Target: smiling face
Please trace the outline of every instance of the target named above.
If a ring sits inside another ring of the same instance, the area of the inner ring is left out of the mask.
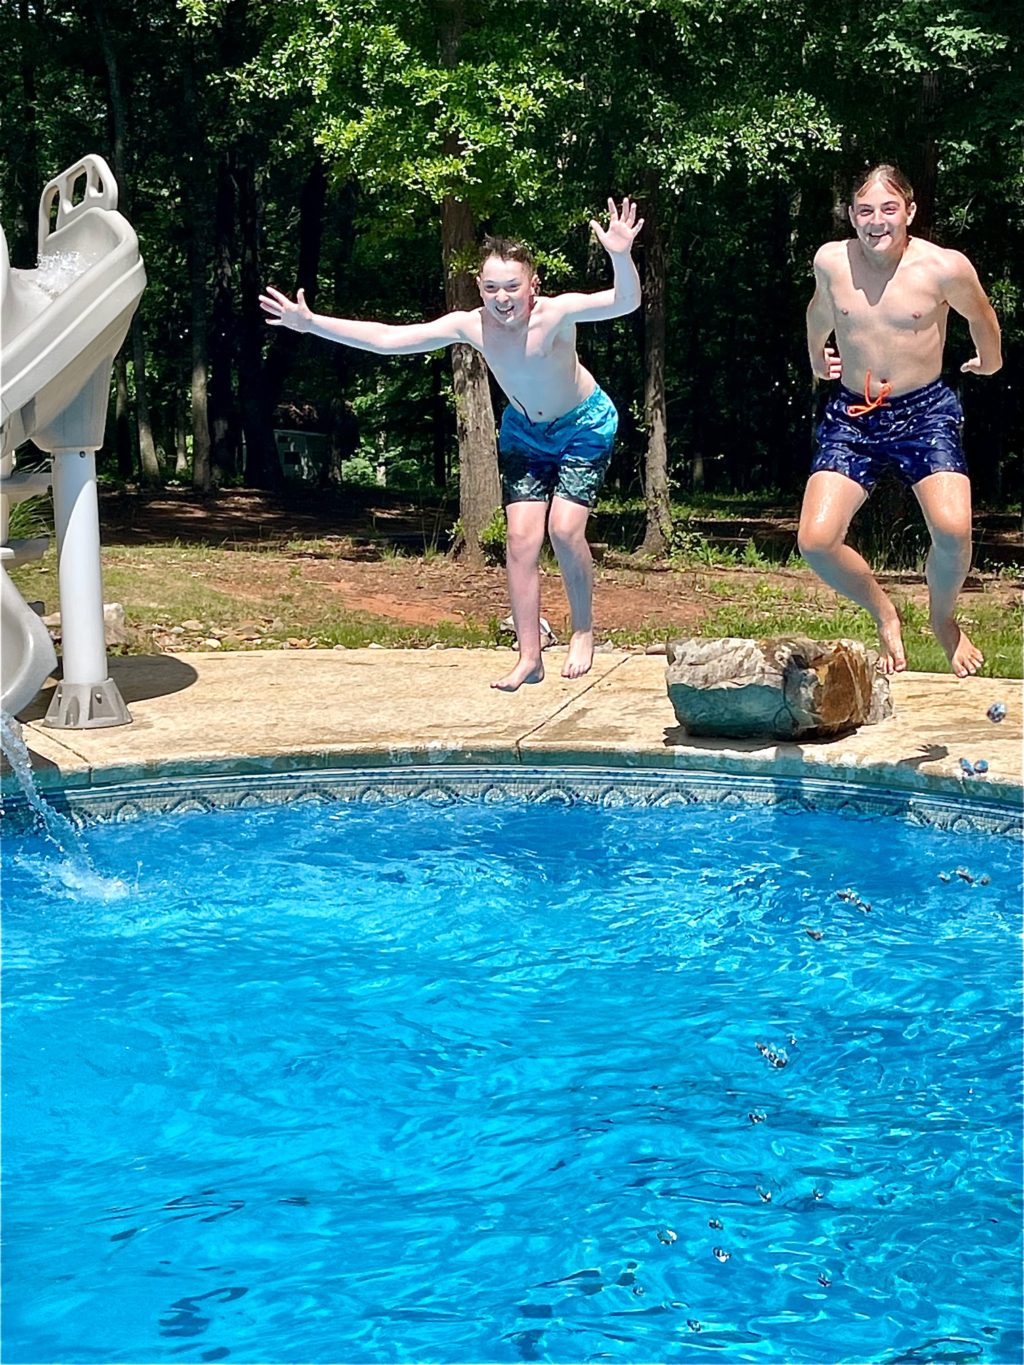
[[[504,327],[527,319],[534,303],[539,283],[538,278],[528,266],[518,261],[505,259],[493,254],[484,261],[477,278],[478,287],[485,310]]]
[[[908,242],[908,230],[916,211],[916,205],[904,197],[897,187],[880,178],[876,178],[863,185],[856,193],[849,209],[850,222],[867,255],[884,258],[890,255],[901,255]]]

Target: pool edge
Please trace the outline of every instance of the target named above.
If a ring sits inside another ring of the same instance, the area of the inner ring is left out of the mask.
[[[417,799],[442,804],[461,800],[494,801],[505,800],[665,807],[705,802],[727,805],[755,804],[842,812],[857,816],[895,816],[957,832],[982,832],[1014,836],[1024,831],[1022,792],[1008,783],[952,783],[942,778],[885,784],[883,769],[826,772],[793,772],[739,755],[721,754],[717,763],[653,763],[636,754],[546,753],[540,762],[433,753],[396,761],[394,753],[333,751],[263,758],[244,756],[156,765],[149,772],[114,767],[90,770],[88,782],[43,786],[40,792],[52,805],[82,823],[135,820],[146,815],[325,801],[385,802]],[[8,795],[6,780],[0,822],[10,832],[24,829],[31,820],[31,810],[23,795]]]

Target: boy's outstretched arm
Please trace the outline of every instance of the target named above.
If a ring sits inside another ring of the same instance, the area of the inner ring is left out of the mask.
[[[614,278],[613,288],[592,293],[566,293],[555,297],[550,303],[559,308],[568,322],[597,321],[623,316],[635,310],[641,302],[641,284],[631,253],[632,246],[645,221],[636,217],[636,203],[625,197],[619,210],[613,199],[609,198],[609,224],[605,229],[595,220],[591,220],[590,227],[611,258]]]
[[[315,335],[358,349],[384,355],[425,353],[452,344],[471,341],[469,324],[474,314],[466,312],[453,312],[431,321],[406,325],[395,325],[378,322],[339,318],[313,313],[305,302],[304,291],[300,289],[294,302],[271,285],[258,298],[268,324]]]

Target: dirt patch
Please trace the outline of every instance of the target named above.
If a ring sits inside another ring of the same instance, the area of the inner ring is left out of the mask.
[[[434,625],[447,621],[457,623],[471,620],[484,623],[495,617],[502,618],[510,611],[504,570],[500,567],[468,568],[443,558],[427,561],[411,556],[379,562],[341,558],[302,563],[302,580],[320,584],[346,608],[410,624]],[[600,566],[596,574],[595,598],[603,629],[631,629],[644,625],[696,623],[707,609],[708,594],[691,574],[679,573],[648,575],[624,569]],[[566,604],[557,570],[542,571],[542,610],[559,636],[564,636],[568,624]]]
[[[298,587],[328,596],[342,608],[406,625],[430,627],[446,623],[487,623],[507,616],[510,606],[502,567],[471,568],[446,556],[455,509],[450,506],[423,509],[384,492],[354,490],[351,495],[292,493],[277,498],[252,490],[230,490],[203,499],[185,490],[168,490],[155,497],[105,494],[101,514],[105,545],[210,544],[241,553],[217,556],[217,590],[242,600]],[[643,562],[625,554],[606,550],[596,571],[595,614],[602,634],[663,627],[695,633],[712,610],[732,606],[746,608],[777,593],[801,592],[827,610],[835,595],[803,571],[709,567],[672,568]],[[542,572],[542,610],[561,640],[568,632],[567,608],[556,569]],[[920,574],[884,575],[883,581],[904,599],[925,604],[928,591]],[[1013,581],[973,576],[966,588],[1010,604],[1017,595]],[[1000,523],[985,534],[1002,536],[1009,551],[1019,550],[1020,531],[1011,518],[992,518]],[[769,528],[780,536],[794,535],[793,518],[779,516]]]

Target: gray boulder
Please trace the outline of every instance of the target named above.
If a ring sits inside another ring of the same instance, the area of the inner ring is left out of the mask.
[[[884,719],[893,713],[888,678],[876,670],[877,655],[858,642],[849,640],[815,641],[805,638],[782,637],[758,640],[738,638],[684,640],[668,644],[667,689],[678,721],[690,735],[773,739],[826,738]]]

